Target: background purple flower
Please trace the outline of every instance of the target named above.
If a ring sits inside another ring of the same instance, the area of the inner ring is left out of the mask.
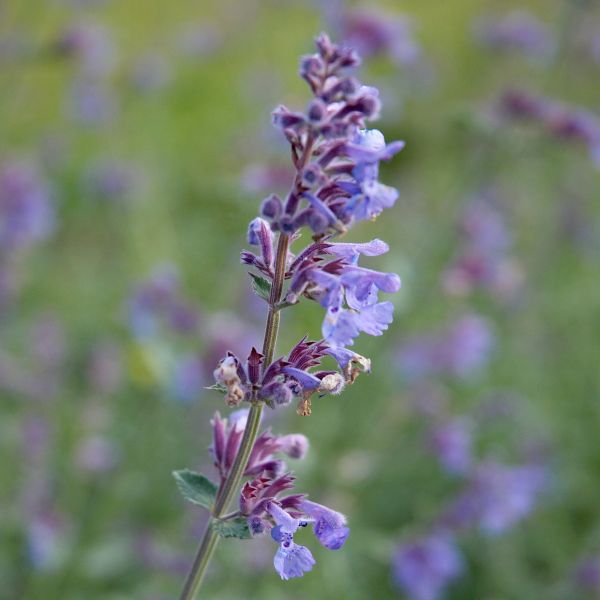
[[[502,17],[480,17],[475,20],[473,26],[474,35],[479,42],[491,50],[502,51],[518,51],[531,57],[542,58],[550,56],[555,48],[555,40],[550,28],[544,24],[530,13],[523,11],[513,11]]]
[[[15,250],[28,247],[47,238],[53,229],[55,220],[54,209],[48,184],[43,179],[31,163],[15,161],[0,164],[0,246],[6,251]]]
[[[434,333],[415,336],[406,340],[400,347],[398,356],[400,364],[405,375],[411,379],[423,378],[433,375],[442,375],[468,378],[472,376],[484,367],[488,361],[494,340],[492,332],[487,320],[477,315],[471,314],[458,319],[444,329]]]
[[[427,537],[403,544],[395,552],[393,559],[393,568],[394,580],[410,600],[438,600],[442,597],[446,589],[461,573],[463,569],[463,559],[452,538],[446,534],[440,533],[435,533]]]

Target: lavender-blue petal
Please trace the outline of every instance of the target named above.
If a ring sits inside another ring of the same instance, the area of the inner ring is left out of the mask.
[[[283,580],[303,576],[305,572],[311,571],[315,561],[310,551],[305,547],[292,542],[288,547],[280,546],[275,555],[274,560],[274,568]]]

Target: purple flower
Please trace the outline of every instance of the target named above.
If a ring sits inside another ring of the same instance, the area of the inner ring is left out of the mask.
[[[280,544],[274,558],[274,567],[283,580],[303,576],[305,572],[311,571],[315,561],[310,551],[305,547],[294,543],[293,536],[302,523],[301,521],[292,517],[285,511],[275,503],[269,503],[267,510],[275,522],[276,526],[271,531],[271,535],[274,540]]]
[[[283,579],[302,576],[306,572],[310,570],[315,562],[309,550],[294,543],[293,536],[299,527],[303,527],[312,522],[315,535],[320,543],[325,547],[334,551],[342,547],[349,534],[349,529],[346,525],[346,518],[339,513],[319,504],[305,500],[301,500],[294,509],[307,516],[307,521],[300,518],[295,518],[275,502],[271,502],[266,506],[266,510],[273,519],[275,524],[271,531],[271,537],[280,544],[274,560],[275,568]]]
[[[106,28],[96,23],[75,23],[62,33],[56,43],[57,52],[78,61],[80,69],[84,75],[93,77],[104,76],[110,72],[115,63],[116,53],[113,42]]]
[[[282,105],[273,112],[273,122],[283,133],[292,146],[294,162],[297,172],[296,184],[279,211],[265,202],[262,215],[271,221],[271,229],[291,233],[306,225],[318,236],[343,232],[356,221],[375,217],[384,209],[393,205],[398,195],[396,191],[378,182],[378,164],[380,160],[388,160],[404,146],[400,141],[386,145],[382,133],[376,130],[366,130],[366,121],[377,118],[381,105],[378,91],[374,88],[362,85],[354,78],[346,74],[347,69],[358,65],[358,58],[353,50],[332,44],[327,35],[323,34],[317,38],[318,53],[302,58],[300,73],[309,85],[314,96],[305,113],[293,111]]]
[[[250,245],[260,246],[261,252],[261,258],[247,251],[242,251],[242,263],[249,264],[270,277],[273,277],[273,269],[274,251],[273,242],[274,236],[268,223],[259,217],[249,223],[247,235],[247,240]]]
[[[470,468],[472,461],[472,428],[469,420],[461,417],[458,417],[436,424],[429,433],[429,443],[432,451],[437,457],[444,468],[451,474],[465,474]]]
[[[596,166],[600,166],[600,119],[597,115],[586,109],[570,105],[520,90],[513,89],[504,93],[499,100],[499,117],[535,123],[546,133],[557,140],[581,144],[587,147],[589,154]],[[501,119],[500,126],[504,124]]]
[[[335,352],[333,356],[338,356],[342,365],[342,372],[328,370],[310,371],[320,365],[322,359],[332,348],[325,340],[315,341],[308,341],[303,337],[287,356],[276,360],[263,372],[261,367],[264,356],[252,348],[245,364],[235,355],[229,352],[220,362],[214,372],[215,381],[225,392],[227,405],[236,406],[243,401],[258,399],[263,401],[272,408],[288,404],[294,396],[300,399],[298,410],[299,414],[308,415],[311,411],[311,397],[314,393],[325,394],[338,394],[344,389],[346,382],[353,382],[360,372],[370,369],[370,361],[355,353],[350,353],[346,360],[346,355]]]
[[[449,508],[444,521],[455,527],[462,527],[476,525],[485,533],[491,535],[501,534],[529,515],[534,508],[540,494],[547,486],[547,472],[542,466],[530,464],[511,466],[492,461],[487,461],[480,464],[471,476],[468,487]]]
[[[355,49],[362,56],[366,58],[382,54],[400,66],[413,66],[420,59],[421,50],[414,38],[412,23],[405,17],[386,13],[372,9],[341,9],[337,7],[329,12],[333,27],[339,30],[339,34],[344,43]]]
[[[303,434],[289,434],[280,437],[278,441],[279,442],[281,451],[290,457],[296,459],[303,459],[307,454],[309,447],[309,440]]]
[[[234,515],[215,514],[220,519],[240,518],[254,536],[269,533],[278,546],[273,566],[282,579],[300,577],[316,563],[310,551],[293,540],[298,529],[312,524],[318,543],[331,550],[341,549],[350,532],[343,514],[305,499],[305,494],[289,493],[295,486],[295,477],[288,472],[283,456],[302,459],[308,449],[308,440],[302,435],[276,436],[268,430],[258,435],[245,429],[245,419],[259,418],[262,404],[274,408],[298,398],[298,414],[310,415],[313,395],[337,394],[362,371],[370,371],[370,360],[344,348],[362,331],[379,336],[392,320],[392,303],[379,301],[379,292],[392,293],[400,288],[399,276],[358,266],[360,255],[375,256],[388,252],[388,246],[378,239],[365,243],[336,243],[331,238],[346,231],[356,220],[372,218],[394,202],[398,193],[378,182],[378,162],[389,159],[404,146],[399,141],[388,145],[379,131],[365,129],[367,120],[377,118],[381,106],[377,90],[363,85],[347,73],[360,62],[354,50],[333,44],[324,33],[316,39],[317,53],[301,60],[300,73],[314,94],[304,113],[279,106],[273,113],[273,121],[289,143],[295,172],[291,189],[285,200],[273,193],[262,201],[261,216],[249,222],[247,241],[261,252],[242,251],[241,262],[252,268],[253,288],[269,304],[269,318],[262,353],[252,346],[249,352],[237,355],[228,349],[213,373],[216,384],[211,388],[223,393],[229,407],[251,402],[250,416],[222,419],[217,413],[212,421],[213,439],[210,451],[224,491],[236,475],[246,478],[239,495],[239,511]],[[301,339],[287,354],[273,358],[273,337],[278,327],[274,314],[298,302],[302,296],[317,302],[326,310],[322,340]],[[172,286],[158,286],[135,296],[131,312],[145,324],[147,316],[152,328],[156,315],[169,308],[173,300]],[[313,241],[295,256],[291,248],[304,226],[312,231]],[[338,363],[338,369],[323,369],[322,360],[329,355]],[[274,247],[274,232],[278,232],[277,251]]]
[[[352,192],[352,196],[346,206],[346,213],[356,220],[370,220],[375,218],[386,208],[391,208],[399,196],[397,190],[378,182],[378,161],[389,159],[404,146],[403,142],[396,142],[387,146],[382,133],[377,130],[364,130],[358,132],[347,148],[348,155],[358,161],[352,172],[356,180],[356,184],[344,184],[345,189]]]
[[[256,439],[250,454],[244,474],[249,477],[267,477],[267,479],[277,479],[283,473],[284,463],[278,459],[274,456],[279,453],[295,459],[301,459],[305,457],[308,451],[308,440],[302,434],[292,434],[285,436],[275,436],[268,430],[261,433]],[[247,414],[247,410],[243,409],[234,412],[226,419],[222,418],[217,411],[211,421],[213,433],[213,437],[210,451],[216,468],[223,479],[227,476],[241,442]],[[258,497],[255,492],[249,495],[243,493],[245,507],[248,511],[250,499],[254,502]],[[280,491],[287,488],[286,484]]]
[[[493,344],[493,337],[488,321],[476,315],[466,315],[455,322],[451,328],[446,332],[444,343],[444,362],[449,372],[457,377],[466,377],[482,368],[488,361]]]
[[[360,254],[371,256],[387,252],[388,246],[379,240],[363,244],[339,244],[317,243],[308,248],[293,261],[290,268],[292,279],[286,300],[291,303],[296,302],[301,294],[320,303],[327,310],[322,329],[324,339],[332,346],[350,346],[361,331],[373,335],[381,335],[392,321],[393,305],[389,302],[378,302],[378,292],[396,292],[400,286],[400,280],[397,274],[380,272],[360,267],[356,264]],[[324,263],[332,254],[338,258]]]
[[[315,561],[309,549],[293,542],[282,543],[276,553],[274,560],[274,566],[283,581],[291,578],[303,576],[304,573],[310,571],[315,563]]]
[[[327,246],[327,252],[346,259],[353,264],[356,263],[361,255],[372,257],[384,254],[389,251],[389,247],[383,240],[375,239],[369,242],[361,243],[329,243]]]
[[[274,560],[275,569],[283,579],[299,577],[311,569],[315,561],[308,549],[294,542],[294,535],[300,527],[305,527],[312,523],[315,536],[324,547],[335,550],[343,545],[349,534],[345,516],[324,506],[306,500],[303,494],[291,494],[287,493],[294,487],[295,479],[290,473],[285,472],[286,466],[282,460],[275,458],[275,453],[282,453],[293,458],[304,458],[308,448],[308,440],[300,434],[277,436],[266,430],[257,437],[250,453],[244,476],[252,478],[243,485],[239,498],[239,508],[241,515],[245,517],[252,534],[258,536],[270,531],[272,539],[279,544]],[[210,451],[222,482],[226,479],[239,449],[244,431],[247,411],[237,411],[228,419],[223,419],[217,412],[212,421],[213,439]],[[296,359],[306,348],[301,344],[290,358]]]
[[[574,575],[574,582],[577,588],[583,592],[586,592],[596,594],[600,593],[600,556],[589,556],[581,560],[580,560],[576,567]]]
[[[324,338],[334,346],[342,346],[352,345],[354,338],[358,336],[361,331],[374,336],[382,335],[392,321],[393,305],[389,302],[383,302],[363,307],[360,312],[350,311],[335,307],[328,310],[322,328]]]
[[[514,11],[501,18],[484,17],[476,19],[473,28],[476,39],[483,45],[492,50],[505,51],[515,50],[532,57],[539,58],[547,57],[553,52],[555,45],[553,37],[549,29],[532,15],[524,11]]]
[[[340,513],[321,505],[304,499],[299,505],[299,509],[314,520],[313,527],[315,535],[321,544],[326,548],[333,550],[341,549],[349,535],[349,529],[346,525],[346,517]]]
[[[476,315],[466,315],[439,332],[410,338],[400,347],[399,358],[402,369],[406,376],[412,379],[419,379],[432,375],[447,375],[457,377],[467,377],[471,376],[481,369],[487,362],[493,345],[493,336],[489,325],[485,319]]]
[[[453,295],[466,295],[477,287],[488,290],[494,298],[509,298],[513,296],[522,281],[521,271],[516,261],[507,255],[512,240],[502,214],[494,204],[494,196],[488,197],[487,193],[468,204],[462,214],[458,226],[461,239],[461,244],[456,258],[443,275],[442,280],[445,291]]]
[[[26,163],[13,161],[4,163],[0,168],[0,247],[7,251],[27,248],[38,242],[43,240],[52,232],[54,225],[54,210],[51,200],[51,195],[48,187],[32,165]]]
[[[479,521],[481,529],[485,532],[493,535],[501,533],[528,515],[533,509],[540,493],[546,485],[546,474],[543,468],[533,465],[511,467],[491,462],[482,464],[475,476],[471,492],[477,499],[479,507]]]
[[[451,536],[441,533],[435,533],[427,537],[402,545],[397,549],[393,559],[393,571],[394,579],[397,584],[411,600],[437,600],[441,598],[447,586],[459,576],[463,569],[463,559]]]

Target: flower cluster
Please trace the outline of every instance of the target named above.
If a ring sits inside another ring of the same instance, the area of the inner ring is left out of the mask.
[[[257,272],[253,277],[269,290],[275,278],[275,231],[297,240],[300,227],[307,226],[312,232],[314,241],[297,254],[289,251],[285,259],[284,280],[289,282],[280,307],[295,305],[302,297],[318,302],[326,311],[320,341],[301,340],[286,357],[281,357],[269,365],[262,365],[263,355],[253,348],[245,364],[235,355],[225,357],[215,372],[216,382],[225,388],[228,405],[236,405],[243,401],[261,400],[272,406],[286,404],[296,395],[300,400],[300,414],[310,414],[310,396],[314,393],[339,393],[347,382],[352,382],[361,370],[370,371],[370,361],[347,349],[361,332],[380,336],[392,321],[393,305],[388,301],[379,301],[379,292],[396,292],[401,284],[396,274],[379,272],[357,265],[361,256],[378,256],[388,251],[388,245],[377,239],[364,243],[343,243],[330,240],[334,235],[342,233],[356,221],[374,218],[396,201],[397,191],[378,182],[378,162],[391,157],[404,146],[400,141],[387,145],[380,131],[364,129],[365,121],[376,117],[380,107],[377,90],[362,85],[345,71],[359,63],[355,52],[332,44],[325,34],[317,39],[318,54],[302,58],[300,72],[315,96],[304,113],[294,112],[281,105],[274,113],[274,121],[290,142],[296,174],[292,188],[285,201],[272,194],[262,203],[261,214],[249,224],[247,242],[259,248],[259,252],[242,251],[241,261]],[[312,371],[326,354],[337,360],[340,371]]]
[[[361,267],[357,263],[360,255],[377,256],[389,251],[388,245],[376,239],[366,243],[338,243],[319,241],[310,245],[297,255],[289,254],[286,276],[291,281],[285,299],[285,304],[296,304],[302,296],[318,302],[327,310],[322,327],[323,339],[332,346],[339,347],[351,345],[360,332],[380,336],[392,320],[393,305],[389,301],[378,302],[378,292],[396,292],[400,286],[400,278],[392,273],[383,273]],[[264,220],[257,218],[250,225],[248,241],[261,246],[261,258],[245,250],[242,254],[242,262],[254,267],[269,278],[273,277],[273,248],[272,233]]]
[[[379,300],[379,292],[396,292],[400,286],[399,276],[358,266],[360,256],[378,256],[388,251],[388,245],[377,239],[362,244],[332,241],[357,221],[373,219],[396,202],[397,190],[378,182],[378,165],[404,147],[402,142],[387,144],[379,130],[365,130],[365,121],[377,117],[380,107],[377,89],[364,86],[346,72],[360,62],[354,51],[333,44],[324,33],[316,39],[318,53],[302,58],[300,72],[314,95],[304,114],[281,106],[273,113],[274,122],[289,141],[295,174],[292,187],[284,201],[274,193],[262,202],[261,216],[250,221],[246,241],[258,250],[241,252],[241,263],[250,267],[254,290],[270,305],[262,353],[253,346],[244,360],[229,350],[214,370],[215,388],[223,392],[228,406],[235,407],[246,401],[252,405],[251,416],[265,405],[275,409],[297,399],[299,415],[310,415],[313,395],[339,394],[347,384],[353,383],[361,372],[370,372],[370,360],[347,348],[361,332],[380,336],[392,321],[392,303]],[[309,444],[302,435],[274,436],[268,431],[256,437],[243,471],[238,459],[244,447],[246,420],[238,411],[228,419],[214,416],[212,454],[220,479],[213,516],[222,530],[230,517],[222,514],[219,494],[233,481],[246,478],[240,493],[239,510],[232,518],[243,520],[251,536],[269,532],[279,546],[273,563],[282,580],[300,576],[315,564],[310,551],[293,540],[297,530],[310,524],[318,541],[328,549],[339,550],[350,533],[344,515],[306,499],[303,494],[289,494],[295,480],[277,453],[301,459]],[[318,302],[325,310],[321,339],[311,340],[304,336],[288,353],[274,358],[273,321],[278,312],[297,303],[303,298]],[[162,293],[141,294],[134,306],[163,306]],[[289,246],[298,239],[304,226],[312,232],[312,242],[295,254]],[[326,358],[338,367],[331,369],[322,364]],[[202,497],[214,484],[207,482]],[[205,481],[202,475],[195,474],[195,481]]]
[[[347,69],[359,65],[359,59],[354,50],[333,45],[327,36],[321,35],[317,40],[318,53],[302,58],[300,73],[309,85],[314,97],[308,105],[305,113],[292,111],[281,105],[273,112],[273,119],[291,145],[292,159],[297,173],[295,183],[285,202],[273,194],[262,203],[262,216],[270,221],[272,230],[290,234],[307,225],[318,237],[331,233],[342,233],[357,220],[372,219],[394,204],[398,194],[396,190],[378,182],[378,163],[393,157],[404,146],[402,142],[387,144],[379,131],[365,131],[365,122],[378,117],[381,106],[378,92],[375,88],[362,85],[357,79],[347,74]]]
[[[364,357],[347,349],[330,347],[323,341],[310,341],[303,337],[292,349],[286,357],[279,358],[263,370],[262,367],[264,356],[253,347],[244,364],[231,352],[221,361],[214,373],[215,381],[225,390],[227,405],[236,407],[243,401],[261,400],[272,408],[289,404],[294,397],[300,400],[298,411],[300,415],[309,415],[311,411],[311,397],[315,392],[321,394],[339,394],[347,383],[353,382],[361,371],[370,371],[370,361]],[[308,371],[310,368],[318,366],[322,358],[327,355],[331,356],[337,361],[341,372],[329,370]]]
[[[495,340],[488,320],[473,313],[468,313],[435,332],[422,334],[408,339],[399,348],[398,357],[401,369],[412,384],[417,397],[416,407],[426,419],[425,427],[427,450],[434,455],[442,469],[460,483],[460,487],[442,507],[437,517],[420,536],[405,540],[398,546],[392,558],[392,568],[395,582],[411,600],[438,600],[466,568],[458,542],[466,531],[477,531],[487,536],[497,536],[509,530],[528,516],[532,512],[548,483],[548,468],[537,457],[529,455],[519,463],[502,462],[492,454],[476,457],[478,425],[504,422],[501,416],[508,416],[506,398],[494,398],[482,414],[452,414],[442,387],[433,383],[437,376],[447,380],[468,379],[487,364]],[[507,277],[509,261],[510,233],[493,202],[493,197],[483,196],[468,205],[460,221],[461,244],[457,258],[442,277],[447,292],[463,296],[476,286],[490,292],[494,298],[501,291],[512,292],[521,277]]]
[[[586,146],[594,163],[600,166],[600,120],[597,115],[583,108],[570,105],[521,90],[513,89],[504,93],[499,102],[500,116],[523,121],[528,121],[539,125],[544,132],[557,139],[569,142],[576,142]]]
[[[530,451],[520,462],[503,462],[492,454],[476,457],[478,425],[503,426],[506,417],[511,419],[511,431],[517,428],[517,416],[507,398],[494,396],[485,404],[480,412],[470,415],[454,415],[449,412],[446,398],[441,390],[421,383],[418,389],[417,407],[428,420],[426,428],[428,449],[447,473],[460,482],[460,487],[443,505],[438,515],[420,536],[410,538],[400,544],[392,557],[392,569],[396,583],[411,600],[436,600],[443,597],[446,588],[466,569],[459,543],[464,534],[476,531],[485,536],[495,538],[507,532],[531,514],[549,483],[549,469],[541,457]]]
[[[283,579],[298,577],[311,570],[315,561],[309,549],[294,542],[294,535],[300,528],[311,525],[319,543],[330,550],[336,550],[342,547],[350,533],[342,514],[306,499],[305,494],[290,494],[296,478],[288,472],[285,462],[274,455],[279,453],[295,459],[303,459],[307,452],[309,444],[307,438],[299,433],[275,437],[268,429],[258,436],[252,448],[248,462],[243,474],[248,479],[242,488],[239,499],[239,512],[233,514],[244,518],[252,535],[256,536],[270,532],[271,538],[279,544],[274,560],[275,569]],[[240,446],[246,422],[246,410],[233,412],[228,419],[224,419],[217,413],[212,420],[213,440],[210,450],[222,483],[227,477]]]

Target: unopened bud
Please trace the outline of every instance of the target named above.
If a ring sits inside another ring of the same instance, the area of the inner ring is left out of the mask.
[[[344,389],[345,385],[345,381],[343,376],[339,373],[333,373],[327,375],[322,379],[319,387],[319,391],[332,394],[339,394]]]
[[[309,447],[309,441],[307,437],[301,434],[289,434],[278,438],[281,445],[281,451],[291,458],[298,459],[303,459],[307,454]]]

